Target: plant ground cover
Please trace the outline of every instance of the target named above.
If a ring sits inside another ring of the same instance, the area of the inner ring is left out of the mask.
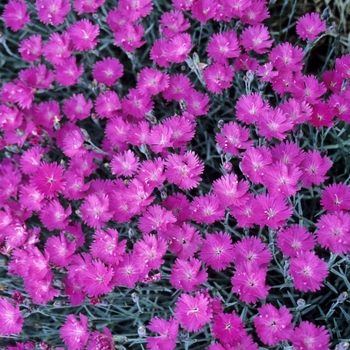
[[[348,349],[350,340],[349,304],[350,232],[350,122],[349,4],[339,1],[189,0],[158,1],[142,0],[12,0],[1,3],[0,80],[0,347],[7,349],[168,349],[210,350],[249,349]]]

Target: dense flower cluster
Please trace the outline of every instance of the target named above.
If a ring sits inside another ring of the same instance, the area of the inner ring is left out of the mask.
[[[159,281],[165,292],[171,291],[173,303],[163,310],[155,302],[146,324],[139,327],[139,338],[145,337],[146,329],[153,333],[144,340],[148,349],[175,349],[178,343],[190,339],[185,333],[206,332],[208,350],[258,349],[258,341],[271,347],[288,342],[296,349],[329,349],[330,329],[312,323],[301,313],[293,319],[292,311],[269,294],[275,291],[274,275],[283,275],[289,296],[315,292],[330,284],[325,278],[334,270],[327,260],[329,256],[350,254],[350,187],[343,183],[323,185],[331,177],[332,159],[324,150],[323,140],[335,123],[350,123],[350,55],[336,58],[334,68],[317,77],[306,70],[307,55],[313,43],[327,34],[327,22],[316,13],[305,14],[296,23],[296,35],[307,42],[307,50],[288,42],[275,42],[269,28],[262,22],[270,16],[266,0],[173,0],[171,10],[164,11],[150,0],[120,0],[116,6],[101,0],[36,0],[29,10],[25,0],[9,0],[2,14],[6,30],[23,33],[17,48],[23,62],[16,78],[2,84],[0,96],[0,252],[7,260],[8,275],[21,277],[26,297],[14,293],[15,306],[5,297],[0,297],[0,336],[20,335],[27,313],[20,314],[30,303],[42,305],[64,301],[80,311],[68,315],[59,327],[60,340],[70,349],[113,349],[118,341],[107,327],[94,329],[82,304],[100,304],[113,293],[149,285],[148,296]],[[304,193],[320,193],[320,213],[306,222],[300,204]],[[234,105],[210,132],[202,128],[209,123],[207,115],[234,100]],[[192,24],[208,29],[207,46],[200,49],[204,57],[199,57]],[[322,133],[322,147],[316,147],[316,141],[300,142],[304,126],[312,134]],[[228,284],[231,299],[223,300],[216,279]],[[155,22],[159,29],[150,36],[144,24],[149,18]],[[32,23],[49,29],[33,35]],[[144,67],[141,51],[146,46],[148,64]],[[232,309],[244,305],[242,315]],[[23,343],[19,349],[30,349]]]

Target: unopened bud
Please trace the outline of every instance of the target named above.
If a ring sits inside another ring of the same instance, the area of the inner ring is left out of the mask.
[[[134,291],[131,295],[132,300],[136,303],[140,302],[139,301],[139,295],[135,292]]]
[[[228,173],[230,173],[232,170],[232,163],[230,162],[224,162],[223,165],[223,169]]]
[[[142,326],[141,325],[138,329],[138,333],[139,337],[145,337],[146,335],[146,327]]]
[[[306,305],[306,301],[303,299],[301,298],[297,300],[297,304],[299,308],[301,308],[305,306]]]
[[[348,297],[348,293],[345,291],[343,292],[339,295],[337,300],[339,303],[343,303]]]
[[[224,121],[221,119],[220,119],[217,124],[218,128],[221,129],[224,127]]]

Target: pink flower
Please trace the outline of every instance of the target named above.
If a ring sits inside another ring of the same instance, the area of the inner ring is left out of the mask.
[[[190,11],[191,8],[195,0],[172,0],[172,4],[177,10],[184,11]]]
[[[48,198],[52,198],[56,196],[60,190],[64,187],[63,174],[63,170],[62,166],[56,163],[48,163],[42,162],[35,174],[31,179],[31,185],[33,185]]]
[[[336,59],[335,68],[336,74],[340,75],[343,79],[349,79],[350,77],[350,56],[348,53],[347,55],[343,55],[342,57]]]
[[[200,271],[201,265],[201,261],[194,258],[190,258],[189,261],[177,258],[173,266],[170,275],[170,281],[171,285],[178,289],[182,289],[187,293],[195,291],[199,289],[199,285],[207,282],[208,275],[206,269]]]
[[[64,60],[71,56],[70,45],[70,36],[66,31],[61,35],[55,31],[50,37],[49,41],[44,45],[43,50],[43,55],[45,56],[46,60],[53,64],[61,65],[66,61]]]
[[[108,328],[104,327],[103,330],[103,334],[97,331],[95,331],[90,334],[89,341],[88,346],[87,344],[86,350],[94,350],[98,349],[109,350],[114,350],[115,348],[113,337],[111,333]]]
[[[207,48],[207,52],[209,57],[213,59],[217,62],[221,64],[227,63],[227,59],[232,58],[238,57],[240,53],[239,43],[238,42],[236,33],[233,31],[226,32],[213,34],[210,38],[209,44]]]
[[[255,72],[258,77],[259,81],[267,82],[271,82],[273,78],[277,76],[279,73],[278,71],[274,71],[273,68],[273,66],[271,62],[269,62],[262,65],[260,65]]]
[[[338,254],[345,254],[350,253],[350,215],[347,213],[342,211],[338,211],[333,213],[328,213],[321,216],[316,225],[318,229],[317,229],[316,233],[317,241],[322,247],[330,249],[333,253]]]
[[[312,234],[308,232],[305,227],[296,225],[291,225],[290,227],[279,230],[277,236],[277,244],[280,249],[285,256],[290,257],[296,257],[300,252],[305,251],[309,251],[313,249],[315,245],[315,240]]]
[[[151,320],[147,328],[154,332],[159,333],[159,335],[154,337],[147,337],[147,348],[153,350],[173,350],[176,346],[176,341],[178,333],[178,323],[174,319],[170,318],[169,321],[156,317],[151,319]]]
[[[287,137],[287,133],[293,129],[293,123],[288,119],[286,115],[281,109],[277,107],[278,108],[268,110],[261,113],[258,123],[259,134],[265,137],[270,141],[274,138],[281,140],[285,139]]]
[[[24,29],[26,24],[30,22],[30,13],[26,13],[27,9],[27,5],[24,1],[10,0],[5,6],[4,13],[3,11],[2,17],[4,21],[6,26],[16,32],[21,29]]]
[[[71,6],[69,0],[36,0],[36,7],[38,15],[39,20],[46,25],[50,24],[54,26],[57,26],[61,24],[65,21],[65,16],[70,12]]]
[[[123,256],[125,252],[126,246],[126,240],[118,241],[119,234],[117,230],[108,227],[106,231],[100,229],[96,230],[93,236],[94,241],[92,243],[90,247],[91,254],[94,258],[98,258],[103,262],[107,264],[112,264],[117,265],[123,260]]]
[[[260,238],[254,237],[245,237],[239,242],[235,243],[233,250],[233,260],[237,267],[243,264],[261,268],[265,269],[269,264],[272,258],[270,250],[262,242]]]
[[[277,70],[285,70],[295,72],[300,72],[304,64],[302,61],[304,54],[301,48],[297,47],[293,47],[289,42],[284,42],[286,43],[281,43],[271,50],[270,55],[269,53],[269,58],[272,63]]]
[[[255,223],[262,227],[266,225],[272,229],[276,229],[283,225],[287,219],[291,217],[293,212],[293,208],[289,205],[288,206],[285,199],[281,197],[277,197],[264,194],[259,194],[261,195],[256,196],[254,201],[252,210]]]
[[[195,296],[193,296],[186,294],[181,294],[176,303],[175,313],[175,317],[181,325],[185,329],[190,332],[196,332],[202,329],[204,325],[210,321],[212,317],[212,312],[210,307],[208,298],[198,291]]]
[[[258,122],[259,118],[262,113],[267,111],[269,107],[268,103],[263,102],[261,95],[257,93],[253,93],[249,95],[242,95],[238,100],[235,107],[236,109],[236,117],[238,120],[247,124],[252,124]]]
[[[76,245],[75,241],[69,241],[62,231],[59,236],[52,236],[48,238],[45,244],[45,250],[49,253],[50,257],[50,262],[60,267],[64,267],[68,265],[71,261],[73,259],[73,255],[76,249]]]
[[[233,206],[229,209],[231,209],[230,215],[234,217],[236,219],[238,227],[245,228],[253,227],[254,222],[254,218],[252,208],[254,200],[254,196],[249,193],[244,197],[246,201],[243,203],[237,206]]]
[[[321,259],[312,251],[303,251],[298,254],[297,257],[291,259],[290,266],[288,273],[293,277],[295,289],[306,292],[309,291],[314,292],[318,290],[323,286],[322,282],[324,278],[326,278],[328,274],[328,270],[327,263]]]
[[[185,33],[181,33],[176,35],[169,40],[165,48],[166,48],[166,59],[168,62],[175,63],[179,63],[184,62],[187,58],[188,55],[193,47],[191,40],[191,36],[189,34]]]
[[[89,194],[85,199],[83,203],[80,208],[82,218],[85,223],[89,226],[93,228],[98,228],[102,227],[105,223],[111,219],[113,215],[109,207],[109,197],[104,194],[99,195],[95,194]]]
[[[217,94],[222,93],[222,90],[230,87],[234,74],[233,68],[228,65],[224,65],[216,62],[210,66],[205,69],[203,73],[203,77],[209,91]]]
[[[236,16],[239,18],[241,18],[243,14],[243,11],[249,8],[252,4],[251,0],[246,1],[244,0],[230,0],[232,1],[225,0],[227,1],[223,1],[226,11],[226,16],[230,19],[231,19]]]
[[[126,140],[131,127],[130,123],[126,121],[121,117],[118,114],[118,116],[108,120],[106,125],[105,132],[107,138],[111,141],[111,145],[114,147],[120,147],[120,144],[126,143]]]
[[[145,267],[144,263],[139,256],[134,253],[124,254],[124,258],[115,269],[114,277],[116,286],[125,286],[129,288],[133,288],[136,282],[143,279],[147,273],[147,269],[145,273]]]
[[[313,106],[313,112],[309,121],[310,124],[318,128],[325,126],[329,128],[332,127],[333,123],[334,115],[333,109],[331,105],[329,105],[329,101],[327,101],[327,103],[322,102],[318,102],[317,104]]]
[[[72,130],[69,134],[65,136],[63,140],[63,144],[61,148],[64,154],[69,157],[77,157],[82,156],[85,152],[86,154],[87,150],[84,145],[85,140],[82,134],[81,130]]]
[[[27,209],[28,210],[33,210],[39,212],[44,205],[44,194],[39,191],[35,186],[31,185],[26,185],[28,186],[21,186],[20,191],[20,197],[19,201],[22,207]]]
[[[100,260],[93,260],[87,265],[87,269],[81,277],[81,281],[83,290],[87,293],[89,297],[97,297],[102,294],[107,294],[113,289],[114,285],[113,277],[114,273],[113,269],[109,266],[106,267]]]
[[[134,175],[137,171],[139,166],[139,158],[135,157],[134,153],[130,150],[128,150],[123,153],[119,153],[113,157],[111,164],[111,169],[113,174],[119,176],[123,176],[130,177]]]
[[[156,204],[148,207],[147,210],[139,220],[139,224],[138,226],[141,231],[145,234],[147,234],[154,230],[158,232],[167,232],[172,226],[172,224],[176,222],[176,219],[172,213],[163,208],[160,205]]]
[[[181,259],[187,259],[192,257],[199,249],[200,245],[202,242],[202,238],[199,232],[196,228],[185,222],[180,227],[174,224],[174,226],[167,236],[171,239],[170,246],[170,251],[174,252],[175,256]]]
[[[121,0],[118,4],[118,6],[130,22],[134,22],[142,18],[147,16],[151,13],[153,5],[152,1],[150,0]]]
[[[73,122],[77,121],[78,120],[83,120],[89,117],[90,116],[90,112],[93,106],[93,105],[90,99],[86,100],[83,94],[73,94],[69,99],[65,100],[63,106],[63,110],[67,118]]]
[[[75,11],[80,15],[84,13],[95,13],[99,7],[100,7],[104,4],[105,0],[74,0],[73,5]]]
[[[229,267],[231,262],[233,262],[233,247],[231,238],[228,233],[220,232],[216,232],[218,233],[206,235],[205,239],[203,240],[203,244],[199,254],[200,259],[207,265],[212,267],[215,271],[220,271]]]
[[[112,91],[107,91],[103,93],[102,93],[96,98],[95,103],[95,110],[99,118],[111,118],[117,115],[117,111],[121,109],[121,104],[118,96],[116,92]]]
[[[294,125],[301,124],[309,120],[312,114],[312,108],[310,104],[306,102],[301,100],[297,100],[293,98],[291,98],[279,105],[279,107],[287,116],[287,117]]]
[[[185,31],[189,28],[190,28],[190,23],[188,19],[184,17],[184,13],[178,10],[171,10],[173,11],[163,13],[159,21],[160,25],[160,30],[161,32],[164,36],[169,38],[175,36],[175,35]]]
[[[204,223],[211,224],[216,221],[224,219],[225,211],[224,203],[223,203],[213,194],[209,194],[205,196],[198,196],[193,199],[190,209],[192,213],[192,218],[198,223]]]
[[[209,98],[207,94],[202,94],[196,91],[196,90],[192,90],[188,95],[185,100],[185,102],[187,106],[187,112],[193,115],[194,116],[201,116],[206,114],[210,107],[209,104]]]
[[[17,335],[21,332],[24,320],[21,316],[20,310],[18,305],[14,306],[5,298],[1,297],[0,300],[0,335],[3,336]]]
[[[107,57],[100,61],[96,62],[93,67],[93,78],[97,80],[100,83],[102,83],[109,87],[113,86],[117,83],[117,79],[121,78],[123,75],[123,66],[117,58],[111,57]]]
[[[146,113],[150,112],[153,108],[154,103],[151,99],[151,95],[143,95],[136,89],[130,89],[129,94],[122,99],[122,107],[125,112],[126,110],[128,114],[135,117],[136,118],[141,119]]]
[[[213,320],[212,331],[214,337],[218,339],[224,344],[233,344],[244,334],[243,323],[239,316],[233,311],[231,314],[226,314],[222,313],[222,312],[214,316]]]
[[[83,19],[77,22],[76,22],[67,29],[71,39],[71,43],[74,49],[78,51],[87,51],[92,49],[95,47],[99,40],[96,39],[99,33],[99,29],[98,25],[93,25],[88,19]]]
[[[215,0],[198,0],[193,3],[191,10],[192,12],[192,16],[203,24],[205,24],[207,21],[215,16],[218,5],[218,2]]]
[[[144,33],[144,28],[139,24],[134,24],[127,22],[118,30],[114,32],[114,38],[116,46],[120,46],[126,51],[132,53],[135,49],[140,47],[146,42],[141,40]]]
[[[84,315],[80,313],[80,323],[72,313],[68,315],[64,324],[60,329],[60,336],[63,340],[64,344],[68,347],[69,350],[74,350],[72,349],[78,350],[83,349],[87,342],[90,334],[88,330],[88,318]]]
[[[263,25],[255,26],[251,26],[247,27],[242,33],[240,37],[241,43],[247,52],[251,50],[256,52],[260,54],[266,53],[272,45],[273,40],[269,40],[270,38],[269,31],[267,27]]]
[[[33,35],[28,38],[23,40],[22,40],[19,46],[18,50],[21,54],[22,58],[23,59],[29,62],[34,62],[35,60],[39,60],[42,53],[42,37],[39,35]]]
[[[150,147],[152,151],[156,153],[160,153],[173,146],[172,134],[173,132],[171,128],[162,124],[159,124],[154,126],[151,130],[148,138],[147,143]]]
[[[321,97],[327,90],[323,82],[319,83],[316,77],[312,75],[310,76],[305,76],[300,73],[295,76],[295,83],[291,85],[292,96],[297,99],[303,100],[313,105],[319,103]]]
[[[257,59],[253,58],[247,54],[242,54],[235,60],[234,65],[234,67],[236,71],[242,70],[246,71],[250,71],[254,72],[257,70],[259,61]]]
[[[296,28],[296,33],[304,40],[313,40],[317,38],[320,33],[326,30],[326,21],[322,21],[319,15],[319,14],[312,12],[314,13],[304,15],[297,21]]]
[[[74,57],[69,57],[71,58],[64,59],[60,64],[55,66],[55,78],[57,82],[63,86],[70,86],[78,83],[78,79],[82,73],[83,73],[84,69],[83,65],[77,66],[76,63],[76,58]]]
[[[47,69],[46,65],[42,64],[40,64],[37,66],[22,70],[19,73],[19,77],[21,81],[22,82],[32,88],[41,89],[50,89],[50,86],[54,80],[54,76],[52,71]]]
[[[189,201],[185,195],[181,193],[175,193],[172,195],[167,197],[167,198],[163,203],[164,206],[172,211],[174,216],[177,218],[177,222],[181,222],[189,219],[190,218],[190,214],[189,209],[190,205]]]
[[[233,277],[231,278],[231,282],[233,286],[232,290],[239,295],[239,299],[245,302],[250,303],[256,303],[260,299],[265,299],[268,294],[270,287],[265,284],[266,276],[266,268],[257,267],[260,265],[253,265],[249,263],[240,263],[237,267]]]
[[[302,174],[302,171],[297,167],[293,165],[287,165],[280,161],[272,164],[268,168],[266,174],[263,178],[263,183],[267,188],[271,195],[289,197],[296,194],[297,191],[300,190],[300,186],[297,185]]]
[[[323,208],[329,212],[337,212],[345,210],[350,210],[350,187],[342,183],[337,184],[331,184],[325,187],[322,191],[321,198],[320,202]]]
[[[179,75],[170,76],[169,81],[169,86],[163,92],[162,90],[162,94],[165,100],[170,101],[173,99],[178,102],[182,99],[185,99],[188,95],[189,91],[192,89],[192,85],[190,79],[186,76],[182,74],[177,74]]]
[[[185,147],[189,141],[193,139],[195,132],[195,123],[183,116],[173,116],[162,121],[163,125],[169,127],[172,131],[173,146],[176,148]]]
[[[322,80],[329,91],[330,89],[333,93],[337,93],[340,92],[342,86],[343,80],[343,78],[341,74],[340,74],[335,70],[328,70],[330,71],[325,71],[322,76]]]
[[[144,235],[142,239],[138,241],[134,244],[134,253],[138,256],[140,261],[141,261],[146,265],[149,270],[155,270],[159,269],[164,262],[162,258],[166,252],[168,247],[166,241],[160,238],[155,235]]]
[[[292,333],[292,315],[288,309],[284,306],[279,310],[275,308],[272,304],[267,304],[258,309],[260,315],[254,318],[254,324],[258,335],[261,341],[266,344],[270,346],[275,346],[281,341],[285,341],[289,339]]]
[[[137,88],[139,92],[143,95],[155,95],[164,90],[169,86],[169,76],[155,69],[149,68],[143,68],[140,73],[138,79]]]
[[[301,178],[304,187],[310,188],[312,184],[319,185],[323,182],[328,178],[325,174],[331,168],[332,164],[331,160],[326,156],[322,157],[319,151],[315,150],[309,150],[305,155],[305,157],[300,165],[300,167],[303,172]]]
[[[304,321],[300,323],[299,327],[295,328],[290,338],[294,348],[298,350],[310,350],[316,348],[320,350],[329,350],[330,336],[328,332],[324,326],[318,327],[312,323],[307,321]]]
[[[254,141],[249,140],[250,135],[250,131],[246,128],[241,126],[238,123],[230,122],[226,124],[221,130],[221,134],[216,134],[215,140],[225,153],[229,153],[233,155],[239,155],[239,149],[247,149],[251,147]]]
[[[253,183],[258,184],[263,182],[263,178],[267,171],[269,166],[272,162],[272,157],[270,149],[269,149],[264,146],[257,148],[248,148],[243,157],[240,166],[243,172]]]
[[[71,207],[69,206],[65,210],[58,200],[59,199],[55,199],[50,202],[46,204],[39,214],[39,218],[46,228],[51,231],[57,229],[64,229],[68,225],[69,221],[68,217],[71,213]]]
[[[170,183],[173,183],[177,185],[182,189],[188,190],[197,187],[201,179],[200,174],[202,174],[204,169],[203,161],[202,163],[196,154],[192,151],[187,151],[184,155],[180,156],[176,154],[171,154],[167,157],[166,161],[166,165],[167,169],[165,175]]]
[[[237,175],[233,174],[227,174],[214,181],[212,186],[213,192],[220,200],[228,206],[232,205],[237,206],[244,204],[248,199],[246,195],[249,189],[249,185],[248,181],[238,181]]]
[[[142,162],[137,175],[136,174],[136,179],[144,183],[151,188],[159,187],[163,184],[166,179],[164,172],[164,167],[165,165],[163,159],[157,158],[153,160],[149,160]]]
[[[262,0],[258,0],[250,3],[243,0],[237,0],[235,1],[239,1],[244,4],[245,9],[244,7],[243,13],[240,17],[241,20],[243,24],[248,24],[256,26],[257,25],[267,18],[269,18],[269,14],[268,7],[266,1]],[[249,3],[248,7],[245,5]]]
[[[299,166],[302,161],[304,158],[304,151],[301,149],[294,143],[287,140],[287,141],[282,142],[271,147],[271,152],[273,159],[274,162],[281,162],[289,166]],[[273,166],[269,166],[270,169]]]

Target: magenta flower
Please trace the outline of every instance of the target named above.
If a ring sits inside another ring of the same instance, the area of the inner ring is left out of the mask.
[[[78,120],[83,120],[89,117],[90,116],[90,112],[93,106],[91,100],[85,98],[83,94],[73,94],[69,99],[65,100],[63,106],[63,110],[66,116],[70,121],[75,122]]]
[[[300,323],[299,327],[295,328],[290,338],[294,348],[298,350],[310,350],[316,348],[320,350],[329,350],[330,336],[328,332],[324,326],[318,327],[312,323],[307,321],[304,321]]]
[[[276,197],[264,194],[259,194],[261,195],[256,196],[253,205],[253,216],[256,224],[262,227],[266,225],[272,229],[276,229],[285,224],[285,221],[291,217],[293,212],[293,208],[287,204],[286,200],[280,196]]]
[[[46,25],[50,24],[54,26],[57,26],[61,24],[65,21],[65,16],[70,12],[71,6],[69,0],[36,0],[36,7],[38,15],[39,20]]]
[[[249,24],[255,26],[256,26],[262,23],[265,19],[270,17],[268,9],[268,6],[266,6],[266,1],[262,0],[257,0],[251,3],[246,1],[247,0],[234,0],[244,4],[245,9],[244,7],[243,13],[240,17],[241,20],[243,24]]]
[[[313,112],[309,121],[310,124],[320,129],[323,125],[329,128],[332,127],[334,120],[334,113],[333,109],[331,105],[329,105],[329,101],[327,101],[327,103],[323,102],[319,102],[313,106]]]
[[[75,11],[80,15],[84,13],[95,13],[99,7],[100,7],[104,4],[105,0],[74,0],[73,5]]]
[[[192,90],[188,95],[185,100],[184,100],[187,106],[187,112],[193,115],[194,116],[201,116],[206,114],[210,107],[209,104],[209,98],[207,94],[202,94],[196,91],[197,90]]]
[[[203,162],[199,160],[198,156],[192,151],[188,151],[183,155],[171,154],[167,157],[166,164],[166,169],[165,176],[167,177],[168,181],[177,185],[182,189],[188,190],[197,187],[201,179],[200,175],[203,173],[204,167]]]
[[[90,333],[88,330],[88,318],[84,315],[80,313],[80,323],[72,313],[68,315],[64,324],[60,329],[60,336],[63,340],[64,344],[69,348],[67,349],[72,349],[80,350],[84,348],[88,340]]]
[[[4,13],[3,11],[2,17],[4,21],[6,26],[16,32],[21,29],[24,29],[26,24],[30,22],[30,13],[26,13],[27,9],[27,5],[24,1],[10,0],[5,6]]]
[[[114,272],[111,266],[106,266],[99,260],[92,260],[88,265],[86,270],[81,277],[81,281],[83,290],[87,293],[89,297],[97,297],[102,294],[110,293],[114,286],[113,278]]]
[[[287,116],[287,117],[294,125],[301,124],[308,121],[310,119],[313,110],[310,104],[306,102],[301,100],[297,100],[293,98],[290,98],[284,102],[280,104],[279,103],[279,107]]]
[[[25,186],[21,186],[20,189],[20,194],[19,201],[22,207],[23,207],[29,210],[33,210],[38,212],[41,210],[45,203],[44,199],[45,197],[43,193],[38,190],[35,186],[31,185],[27,185]]]
[[[145,265],[139,256],[134,253],[124,254],[124,259],[118,265],[115,269],[114,278],[116,286],[125,286],[129,288],[133,288],[136,282],[143,279],[147,273],[147,268],[145,271]]]
[[[198,292],[193,296],[186,294],[181,294],[176,303],[175,313],[175,317],[181,325],[185,329],[190,332],[196,332],[202,329],[204,325],[210,321],[212,317],[212,312],[210,307],[208,298],[203,294]]]
[[[118,115],[118,116],[108,120],[106,125],[105,132],[106,136],[109,140],[110,141],[112,146],[115,147],[120,147],[120,145],[126,143],[127,138],[131,127],[130,123]]]
[[[212,35],[209,42],[207,49],[208,56],[213,59],[218,63],[223,64],[227,63],[227,59],[232,58],[238,57],[240,53],[239,43],[238,42],[236,33],[233,31],[227,31],[229,32],[217,33]]]
[[[300,252],[305,251],[309,251],[313,249],[315,245],[315,240],[312,234],[308,232],[305,227],[296,225],[291,225],[290,227],[279,230],[277,234],[277,244],[280,249],[285,256],[290,257],[296,257]]]
[[[241,126],[237,123],[229,122],[221,129],[221,133],[216,134],[215,139],[219,146],[225,153],[229,153],[233,155],[239,155],[239,149],[247,149],[251,147],[254,141],[249,140],[250,135],[250,131],[246,128]]]
[[[249,95],[242,95],[238,100],[235,107],[236,109],[236,117],[238,120],[247,124],[252,124],[257,122],[262,112],[266,112],[268,110],[269,106],[267,102],[263,102],[261,95],[257,93],[253,93]]]
[[[304,40],[313,40],[317,38],[320,33],[326,30],[326,21],[322,20],[321,19],[319,15],[319,14],[312,12],[314,13],[304,15],[297,21],[296,28],[296,33]]]
[[[34,62],[35,60],[39,60],[42,53],[42,37],[39,35],[33,35],[28,38],[23,40],[22,40],[19,46],[18,50],[21,54],[22,58],[23,59],[29,62]]]
[[[162,67],[170,68],[170,65],[168,61],[168,49],[167,49],[169,41],[165,38],[159,38],[155,40],[153,45],[150,51],[150,59],[155,63]]]
[[[270,346],[275,346],[281,341],[285,341],[291,338],[292,330],[292,315],[288,309],[284,306],[279,310],[275,308],[272,304],[267,304],[259,308],[259,316],[254,318],[254,324],[258,335],[261,341],[266,344]]]
[[[88,344],[86,348],[86,350],[94,350],[98,349],[109,350],[114,350],[115,348],[113,337],[111,333],[108,328],[104,327],[103,330],[103,334],[97,331],[92,332],[90,335]]]
[[[92,243],[90,247],[91,255],[95,258],[100,259],[103,263],[109,264],[118,265],[119,262],[123,260],[123,256],[125,252],[126,246],[126,240],[118,241],[119,234],[117,230],[108,227],[106,231],[100,229],[96,230],[93,236],[94,241]]]
[[[350,253],[350,216],[347,212],[339,211],[332,213],[328,213],[321,216],[316,224],[317,228],[318,228],[316,232],[317,241],[322,247],[330,250],[336,254],[345,254]]]
[[[114,38],[116,46],[121,46],[125,51],[129,52],[133,52],[135,48],[141,47],[146,42],[141,40],[144,33],[144,29],[142,25],[138,24],[134,24],[127,22],[121,27],[116,31],[114,31]]]
[[[123,76],[123,66],[117,58],[111,57],[107,57],[100,61],[96,62],[93,67],[93,78],[97,80],[97,82],[102,83],[109,87],[110,87],[116,84],[118,79]]]
[[[118,96],[116,92],[112,91],[107,91],[103,93],[102,93],[96,98],[95,103],[95,110],[100,119],[107,118],[111,118],[117,115],[117,111],[121,109],[121,104]]]
[[[303,60],[304,54],[302,49],[298,47],[294,47],[288,42],[284,42],[286,43],[281,43],[271,50],[270,55],[269,53],[269,58],[272,63],[277,70],[285,70],[295,72],[300,72],[304,64]]]
[[[215,271],[220,271],[230,266],[230,263],[233,262],[233,246],[231,238],[228,233],[220,232],[216,232],[218,233],[206,235],[205,239],[203,240],[203,244],[199,254],[200,259],[207,265],[212,267]]]
[[[213,194],[209,194],[205,196],[198,196],[194,198],[191,204],[190,209],[192,213],[192,218],[198,223],[204,223],[211,224],[216,221],[224,219],[225,211],[224,203],[223,203]]]
[[[151,99],[150,95],[143,95],[136,89],[130,89],[129,94],[125,96],[122,100],[122,107],[125,112],[126,110],[128,114],[135,117],[136,118],[141,119],[146,113],[150,112],[153,108],[154,103]]]
[[[56,65],[55,68],[55,78],[57,82],[63,86],[70,86],[78,83],[78,79],[82,74],[84,70],[84,69],[83,65],[77,66],[76,63],[76,58],[74,57],[70,57],[60,62],[60,65]]]
[[[172,211],[173,215],[177,218],[177,222],[187,221],[190,217],[190,213],[189,209],[190,205],[188,198],[184,194],[180,193],[177,192],[172,195],[167,197],[167,198],[163,203],[164,206],[168,209]]]
[[[176,35],[170,39],[165,47],[166,49],[166,59],[168,62],[175,63],[179,63],[184,62],[187,58],[188,55],[193,47],[191,40],[191,36],[189,34],[185,33],[181,33]]]
[[[207,282],[208,275],[206,269],[200,270],[202,264],[199,260],[194,258],[190,258],[189,261],[177,258],[173,266],[170,275],[170,281],[171,285],[178,289],[182,289],[188,293],[195,291],[199,289],[199,285]]]
[[[233,277],[231,278],[231,282],[233,286],[232,291],[239,295],[239,299],[245,302],[250,303],[256,303],[260,299],[265,299],[268,294],[270,287],[265,284],[266,278],[266,268],[257,267],[260,265],[255,265],[248,263],[240,263],[237,267]]]
[[[331,160],[326,156],[322,157],[319,151],[315,150],[309,150],[305,155],[305,157],[300,165],[300,167],[303,173],[301,177],[302,182],[304,187],[310,188],[312,184],[319,185],[329,177],[325,176],[325,175],[330,168],[331,168],[332,164]]]
[[[80,208],[82,219],[84,223],[93,228],[100,228],[108,221],[112,218],[113,214],[110,210],[110,201],[108,196],[103,193],[101,194],[89,194],[85,199]]]
[[[186,76],[182,74],[177,74],[179,75],[170,76],[169,81],[169,86],[163,92],[162,90],[162,94],[165,100],[170,101],[173,99],[178,102],[181,100],[186,98],[192,88],[192,85],[190,79]]]
[[[203,77],[209,91],[218,94],[222,93],[223,89],[230,88],[234,73],[232,66],[220,64],[221,63],[215,63],[205,69],[203,73]]]
[[[270,251],[265,244],[262,243],[261,239],[254,237],[245,237],[239,242],[235,243],[233,250],[233,257],[234,263],[238,266],[242,264],[246,264],[257,267],[262,268],[267,268],[272,257]]]
[[[215,338],[219,339],[221,343],[226,344],[235,344],[241,337],[244,334],[243,323],[239,316],[233,311],[231,314],[218,313],[213,319],[212,332]]]
[[[335,71],[337,75],[339,75],[344,79],[349,79],[350,75],[350,56],[348,53],[347,55],[343,55],[342,57],[336,59],[335,67]]]
[[[287,137],[287,133],[293,129],[293,125],[291,121],[287,117],[285,113],[279,108],[277,108],[268,110],[261,113],[258,123],[259,134],[265,137],[270,141],[274,138],[281,140],[285,139]]]
[[[123,176],[130,177],[134,175],[137,171],[139,166],[139,158],[135,157],[134,153],[130,150],[125,151],[114,156],[111,162],[111,169],[113,174],[119,176]]]
[[[65,210],[57,199],[53,199],[51,202],[47,203],[44,208],[40,211],[39,217],[41,221],[47,229],[51,231],[57,229],[64,229],[68,225],[69,221],[68,217],[71,213],[71,207],[69,206]]]
[[[147,328],[154,332],[159,333],[159,335],[154,337],[147,337],[147,348],[153,350],[173,350],[176,346],[176,341],[178,333],[178,329],[179,327],[177,322],[172,318],[169,319],[169,321],[156,317],[151,319],[150,323]]]
[[[166,177],[164,173],[164,169],[165,165],[164,160],[160,158],[157,158],[152,161],[152,160],[145,161],[141,163],[138,173],[135,178],[144,183],[151,188],[159,187],[163,184],[166,179]]]
[[[321,198],[320,202],[323,208],[329,212],[336,212],[350,210],[350,187],[342,183],[337,184],[331,184],[327,186],[322,191]]]
[[[289,197],[296,194],[297,191],[300,190],[300,186],[297,185],[302,174],[302,171],[297,167],[293,165],[287,165],[280,161],[272,164],[268,167],[267,171],[266,176],[263,177],[263,183],[267,188],[270,194],[276,196],[280,196]]]
[[[271,149],[272,158],[274,162],[281,162],[289,166],[299,166],[302,161],[304,158],[304,151],[300,148],[294,143],[287,140],[285,141],[284,141],[279,144],[274,145]],[[270,169],[273,166],[269,166]]]
[[[72,45],[74,50],[81,51],[87,51],[92,49],[95,47],[99,40],[96,39],[99,33],[99,29],[98,25],[93,25],[88,19],[83,19],[73,24],[68,28],[68,32],[70,36]]]
[[[170,38],[176,35],[185,31],[189,28],[190,28],[190,23],[188,19],[184,17],[184,13],[178,10],[171,10],[173,11],[163,13],[159,21],[160,25],[160,30],[162,34],[166,37]]]
[[[147,16],[151,13],[153,5],[152,1],[150,0],[120,0],[119,4],[118,2],[118,7],[122,12],[127,17],[130,22],[134,22],[142,18]]]
[[[24,320],[21,316],[20,310],[18,305],[14,306],[5,298],[1,297],[0,300],[0,336],[8,336],[18,334],[21,332]]]
[[[143,68],[140,73],[138,79],[137,88],[139,92],[143,95],[155,95],[164,90],[169,86],[169,75],[162,73],[158,70],[150,68]]]
[[[70,36],[66,31],[61,35],[55,31],[54,33],[50,35],[49,41],[43,46],[43,55],[45,56],[46,60],[53,64],[57,65],[61,65],[66,61],[64,60],[71,56],[70,43]]]
[[[162,121],[163,125],[169,127],[172,131],[173,147],[178,148],[185,147],[189,141],[193,139],[195,132],[195,123],[193,123],[192,119],[187,118],[188,115],[184,116],[174,116],[166,119]]]
[[[257,52],[258,54],[262,54],[267,52],[271,46],[274,40],[269,40],[270,36],[269,31],[267,27],[263,25],[258,26],[250,26],[245,29],[242,33],[240,37],[241,44],[245,48],[246,52],[251,50]]]
[[[243,172],[252,182],[256,184],[263,183],[263,179],[266,174],[269,165],[272,164],[272,155],[270,149],[264,146],[257,148],[252,147],[247,149],[242,159],[240,166]]]
[[[293,278],[294,282],[294,286],[297,290],[306,292],[310,291],[314,292],[318,290],[323,286],[322,282],[324,278],[326,278],[328,274],[328,270],[327,263],[321,259],[312,251],[303,251],[298,254],[297,257],[291,259],[289,273]]]
[[[192,16],[203,24],[205,24],[207,21],[215,16],[218,5],[218,2],[215,0],[198,0],[193,3],[191,10],[192,12]]]
[[[192,6],[195,1],[196,0],[172,0],[172,4],[177,10],[184,11],[188,11],[190,10]]]

